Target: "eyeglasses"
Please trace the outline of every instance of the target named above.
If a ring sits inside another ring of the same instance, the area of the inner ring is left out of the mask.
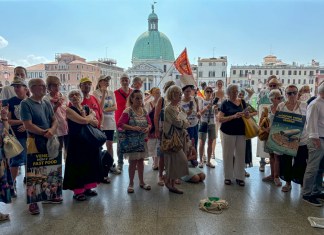
[[[297,95],[297,91],[292,91],[294,92],[286,92],[286,93],[288,96]]]
[[[275,97],[274,99],[278,100],[282,100],[283,97]]]
[[[211,90],[207,90],[204,92],[208,93],[212,93],[212,91]]]
[[[269,85],[270,88],[274,88],[278,86],[275,84],[272,85]]]

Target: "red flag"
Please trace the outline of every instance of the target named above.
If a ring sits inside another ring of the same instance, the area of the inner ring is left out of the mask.
[[[174,64],[176,68],[181,74],[192,75],[192,71],[190,65],[187,54],[187,52],[186,47],[184,50],[179,56],[174,63]]]

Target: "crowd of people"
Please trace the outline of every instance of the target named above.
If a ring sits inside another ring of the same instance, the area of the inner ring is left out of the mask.
[[[202,91],[186,80],[182,80],[182,87],[175,85],[174,81],[167,81],[163,88],[163,96],[159,87],[154,87],[144,93],[141,91],[143,83],[140,77],[136,77],[132,80],[125,74],[120,77],[120,88],[114,91],[109,90],[110,76],[101,76],[97,79],[96,89],[91,91],[93,81],[87,77],[80,79],[79,89],[72,90],[66,96],[60,92],[60,79],[50,75],[45,81],[41,79],[32,79],[26,84],[27,70],[22,67],[16,67],[14,79],[10,85],[3,88],[1,95],[1,114],[0,131],[4,137],[12,130],[24,149],[18,156],[8,159],[1,148],[0,155],[0,177],[1,183],[0,200],[5,203],[10,203],[12,198],[17,197],[16,183],[19,167],[24,166],[30,154],[40,152],[40,142],[57,136],[59,142],[58,157],[65,159],[64,180],[50,197],[50,190],[42,196],[40,189],[37,195],[48,203],[58,204],[62,202],[61,189],[74,191],[73,199],[83,201],[98,194],[95,189],[99,183],[111,183],[108,173],[120,174],[124,169],[124,160],[128,160],[129,183],[126,193],[134,193],[137,189],[135,185],[135,175],[137,171],[139,189],[150,191],[152,187],[144,181],[144,160],[152,157],[152,170],[158,171],[157,185],[166,187],[172,193],[181,194],[185,193],[177,186],[182,181],[196,183],[203,182],[206,176],[202,170],[205,166],[213,170],[215,166],[212,160],[215,156],[216,139],[221,138],[224,179],[224,185],[232,185],[234,181],[240,186],[245,186],[245,177],[250,176],[245,168],[252,165],[252,147],[251,140],[246,138],[244,118],[249,119],[257,115],[269,118],[271,125],[261,130],[269,134],[276,112],[281,111],[306,116],[306,122],[299,141],[299,147],[296,156],[291,156],[269,149],[266,144],[267,140],[258,141],[257,155],[261,157],[260,170],[264,172],[265,156],[270,159],[270,175],[263,178],[264,182],[272,182],[284,192],[289,192],[292,187],[292,181],[303,186],[302,195],[303,200],[317,206],[322,206],[320,199],[324,199],[322,191],[322,179],[324,167],[324,83],[318,87],[318,97],[311,97],[309,86],[305,86],[300,89],[291,83],[284,89],[275,75],[267,79],[267,87],[259,93],[259,110],[254,109],[249,103],[254,91],[250,89],[241,89],[237,84],[228,84],[224,91],[224,83],[220,80],[216,82],[216,89],[202,83]],[[105,134],[106,152],[100,144],[90,144],[81,132],[89,127],[99,129]],[[34,215],[39,213],[39,205],[31,199],[29,205],[29,212]],[[9,215],[0,213],[0,220],[9,220]],[[44,184],[46,189],[47,181],[34,186],[35,191]],[[115,139],[117,143],[117,154],[112,150]],[[113,162],[114,155],[118,156],[117,165]],[[266,114],[260,114],[263,107],[267,110]],[[284,187],[281,180],[285,181]]]

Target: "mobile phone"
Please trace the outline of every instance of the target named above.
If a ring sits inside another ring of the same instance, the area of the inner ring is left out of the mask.
[[[7,100],[2,100],[2,107],[4,107],[8,106],[8,100],[6,99]]]
[[[189,104],[189,109],[192,109],[193,107],[193,101],[190,101]]]
[[[213,101],[213,105],[217,105],[218,103],[219,99],[220,98],[216,97],[215,98]]]

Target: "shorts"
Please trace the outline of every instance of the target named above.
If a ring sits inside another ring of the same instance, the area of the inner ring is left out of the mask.
[[[113,141],[114,139],[114,132],[116,131],[112,130],[104,130],[103,132],[105,133],[107,141]]]
[[[22,166],[26,164],[27,154],[27,148],[26,146],[27,138],[18,138],[18,140],[24,149],[20,154],[10,159],[10,167],[17,167]]]
[[[209,140],[213,140],[216,139],[216,131],[215,124],[211,124],[207,126],[207,133],[201,132],[199,132],[199,139],[203,140],[201,141],[206,141],[207,135],[208,133],[208,138]]]

